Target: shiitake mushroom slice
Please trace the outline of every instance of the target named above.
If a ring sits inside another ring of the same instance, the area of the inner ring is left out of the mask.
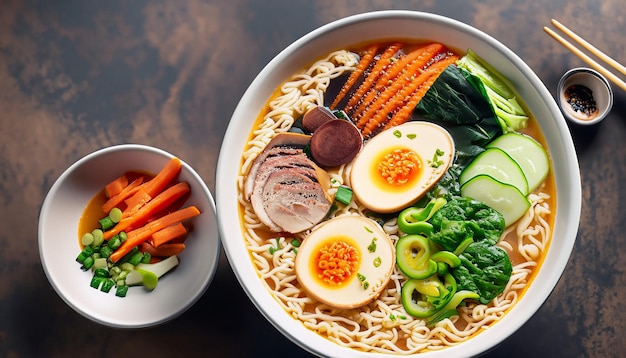
[[[335,167],[352,161],[360,151],[363,145],[363,139],[361,133],[351,122],[341,119],[332,119],[322,123],[312,134],[310,144],[310,151],[313,158],[319,165],[326,167]]]

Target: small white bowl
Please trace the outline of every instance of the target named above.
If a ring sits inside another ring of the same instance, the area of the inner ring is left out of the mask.
[[[133,170],[157,173],[174,156],[162,150],[144,145],[124,144],[105,148],[87,155],[68,168],[54,183],[44,201],[39,218],[39,248],[42,265],[51,284],[61,298],[78,313],[100,324],[120,328],[141,328],[161,324],[181,314],[200,298],[210,284],[216,270],[219,259],[220,245],[213,197],[200,176],[184,161],[178,179],[189,183],[192,192],[184,206],[195,205],[202,213],[189,221],[193,226],[186,241],[187,248],[179,256],[180,264],[160,280],[158,285],[152,292],[140,287],[131,287],[126,297],[117,297],[114,292],[105,293],[90,287],[91,272],[84,272],[75,260],[81,250],[78,237],[78,224],[83,211],[90,200],[109,182],[127,171]]]
[[[598,72],[591,68],[573,68],[565,73],[560,80],[558,86],[558,103],[565,117],[571,122],[581,125],[592,125],[602,121],[611,110],[613,103],[613,93],[610,85],[606,78]],[[591,107],[590,115],[585,111]],[[575,99],[582,99],[582,103],[579,101]]]

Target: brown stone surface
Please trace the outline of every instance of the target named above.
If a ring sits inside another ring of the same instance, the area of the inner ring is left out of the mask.
[[[132,142],[152,145],[170,151],[195,167],[212,191],[219,148],[231,114],[249,83],[269,60],[292,41],[320,25],[351,14],[380,9],[409,9],[436,13],[466,22],[497,38],[527,62],[553,94],[562,72],[585,64],[546,35],[541,28],[554,16],[621,62],[626,62],[626,6],[622,0],[586,1],[547,0],[539,1],[490,0],[476,1],[308,1],[292,0],[270,1],[239,0],[221,1],[69,1],[5,0],[0,3],[0,201],[0,357],[112,356],[122,352],[122,356],[255,356],[272,351],[276,356],[302,356],[307,354],[275,330],[246,298],[224,256],[209,291],[186,313],[164,326],[132,332],[103,327],[83,318],[62,301],[46,280],[37,251],[37,225],[40,207],[49,188],[62,171],[81,156],[107,145]],[[592,128],[572,128],[580,161],[584,202],[578,239],[568,265],[552,295],[530,321],[488,356],[616,357],[626,353],[626,315],[623,308],[626,297],[626,93],[615,87],[615,108],[603,124]]]

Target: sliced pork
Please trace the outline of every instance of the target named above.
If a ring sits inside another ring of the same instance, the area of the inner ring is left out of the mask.
[[[306,156],[299,144],[291,146],[286,142],[266,149],[259,156],[253,165],[246,181],[250,188],[249,199],[258,218],[272,231],[296,233],[304,231],[319,223],[327,214],[332,204],[332,197],[327,193],[330,186],[330,181],[326,172],[320,168]]]

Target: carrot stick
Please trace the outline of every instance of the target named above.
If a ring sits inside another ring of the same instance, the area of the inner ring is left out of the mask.
[[[184,208],[163,216],[137,229],[131,231],[127,233],[127,238],[118,249],[113,252],[109,257],[112,262],[116,262],[130,251],[133,247],[137,246],[146,241],[156,232],[164,228],[200,214],[200,211],[194,206],[190,206],[185,208]]]
[[[112,228],[109,230],[104,232],[104,239],[107,240],[119,233],[128,229],[134,229],[144,224],[149,218],[165,209],[178,199],[190,191],[188,183],[184,182],[180,182],[168,188],[156,196],[137,211],[134,215],[124,218]]]
[[[154,177],[150,180],[144,184],[143,190],[152,197],[155,197],[159,193],[166,187],[168,183],[172,181],[180,171],[182,165],[180,160],[174,157],[170,159],[163,169]]]
[[[368,111],[366,115],[370,119],[364,127],[361,134],[365,137],[369,136],[380,127],[389,128],[400,123],[402,117],[396,117],[394,124],[387,124],[390,121],[389,116],[395,109],[403,106],[408,101],[410,102],[412,93],[415,91],[433,76],[439,74],[449,65],[454,63],[458,60],[458,56],[453,55],[438,61],[431,65],[424,71],[416,77],[411,79],[407,79],[395,82],[401,82],[401,90],[395,92],[393,99],[385,98],[382,104],[383,108],[373,115]],[[423,97],[427,90],[426,88],[421,95]]]
[[[365,54],[361,58],[355,70],[351,74],[342,87],[340,91],[329,108],[334,109],[345,96],[349,90],[354,84],[359,77],[371,63],[378,50],[379,46],[377,45],[372,45],[365,50]]]
[[[439,76],[449,65],[454,63],[458,60],[458,56],[451,56],[432,65],[427,71],[430,75],[411,96],[409,101],[399,110],[395,113],[385,126],[384,130],[407,122],[410,118],[410,116],[416,106]]]
[[[350,112],[368,92],[377,79],[382,75],[383,71],[390,63],[390,59],[400,48],[402,45],[395,43],[387,47],[387,48],[376,62],[374,66],[362,83],[352,95],[344,109],[346,113]]]
[[[383,91],[376,98],[374,102],[369,105],[361,115],[356,124],[357,128],[362,130],[367,127],[367,135],[371,134],[371,130],[383,125],[388,119],[388,115],[392,110],[401,105],[404,100],[406,95],[411,93],[413,88],[406,93],[409,87],[413,86],[414,88],[421,83],[420,73],[423,73],[423,70],[444,47],[440,44],[431,44],[412,52],[399,62],[403,65],[402,73],[396,71],[397,77],[390,77],[385,82],[393,80],[392,83],[374,90],[373,92]],[[407,58],[414,59],[407,62]],[[391,70],[384,75],[391,73]],[[417,84],[415,77],[417,75]]]
[[[148,194],[141,187],[134,195],[129,198],[125,200],[126,208],[122,212],[122,218],[128,217],[134,214],[143,206],[153,198]]]
[[[357,123],[357,127],[362,128],[369,120],[373,112],[379,109],[382,104],[388,99],[390,89],[389,85],[395,82],[400,75],[405,73],[412,74],[422,67],[427,66],[429,61],[439,52],[444,48],[442,44],[435,43],[416,49],[389,66],[377,80],[373,87],[369,89],[362,101],[351,118]],[[381,92],[387,92],[381,99],[380,95]],[[376,106],[371,109],[373,102]],[[411,69],[407,69],[410,65]]]
[[[407,72],[412,73],[407,71],[407,66],[411,63],[420,60],[419,63],[426,64],[428,59],[435,55],[431,52],[438,48],[432,45],[425,46],[410,52],[405,56],[394,62],[388,67],[376,81],[376,83],[369,90],[357,108],[352,118],[361,123],[361,128],[365,125],[370,118],[371,113],[367,114],[365,112],[370,109],[372,112],[378,109],[385,100],[381,99],[379,96],[381,92],[389,91],[389,85],[394,83],[399,74]],[[373,109],[370,108],[374,101],[377,106]]]
[[[395,66],[384,74],[380,81],[377,82],[376,89],[381,90],[388,82],[397,77],[400,72],[411,63],[415,61],[423,65],[427,65],[427,62],[444,49],[443,45],[439,43],[432,43],[411,52],[399,61],[398,66]]]
[[[186,247],[184,243],[175,243],[165,244],[159,247],[155,247],[147,242],[143,242],[140,247],[140,251],[144,252],[148,252],[153,257],[167,257],[171,256],[178,255],[183,252]]]
[[[105,214],[109,214],[109,211],[121,203],[126,199],[134,194],[138,190],[139,186],[143,183],[144,177],[138,177],[121,191],[121,192],[116,195],[112,197],[103,204],[102,209]]]
[[[105,185],[105,195],[106,195],[108,199],[118,194],[127,186],[128,186],[128,177],[124,173],[123,175],[115,179],[109,183]]]
[[[160,230],[156,232],[152,235],[152,244],[154,247],[158,247],[175,239],[182,237],[188,233],[187,228],[183,224],[179,222],[179,223],[169,226]]]

